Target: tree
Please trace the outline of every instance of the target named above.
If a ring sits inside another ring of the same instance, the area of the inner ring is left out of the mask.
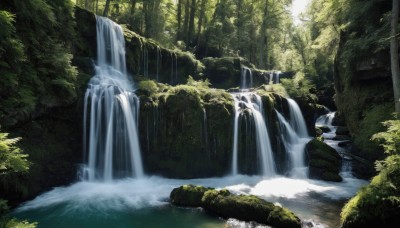
[[[109,8],[110,6],[110,1],[112,0],[107,0],[105,6],[103,14],[104,17],[107,17],[108,15]]]
[[[397,36],[397,30],[399,14],[399,0],[393,0],[392,12],[391,23],[391,36],[390,43],[391,65],[392,76],[395,106],[395,110],[396,112],[400,112],[400,82],[399,75],[400,71],[399,64],[399,55],[398,48],[399,48]]]

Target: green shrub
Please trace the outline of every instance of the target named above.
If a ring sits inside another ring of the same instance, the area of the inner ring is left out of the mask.
[[[385,121],[384,125],[388,128],[386,132],[381,132],[374,135],[372,139],[381,143],[386,153],[391,155],[384,160],[376,162],[376,169],[381,172],[374,177],[370,184],[359,191],[356,196],[349,201],[342,210],[341,217],[342,223],[342,227],[397,227],[400,222],[400,150],[399,144],[400,134],[400,121],[398,119],[394,120]]]

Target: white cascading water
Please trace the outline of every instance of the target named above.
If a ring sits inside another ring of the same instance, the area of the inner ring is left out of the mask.
[[[323,133],[323,137],[326,139],[330,139],[334,137],[335,137],[336,133],[335,134],[337,127],[332,125],[333,120],[335,116],[336,112],[331,112],[328,108],[329,113],[321,116],[316,120],[316,127],[327,127],[329,128],[329,132],[325,132]]]
[[[122,28],[117,24],[106,18],[97,16],[97,47],[98,59],[95,68],[95,75],[90,81],[85,95],[84,106],[84,149],[87,156],[87,164],[83,171],[83,179],[90,181],[111,181],[116,178],[131,177],[142,177],[144,174],[142,164],[141,155],[137,131],[137,126],[139,111],[139,99],[135,94],[132,84],[128,79],[126,70],[125,53],[125,43]]]
[[[276,71],[276,75],[274,84],[279,84],[280,82],[280,76],[281,72],[279,70],[277,73]]]
[[[241,80],[240,89],[243,90],[248,89],[253,87],[253,78],[251,69],[247,67],[242,67],[241,70]],[[249,80],[247,83],[247,75],[249,75]]]
[[[286,150],[289,154],[291,167],[290,176],[297,178],[307,178],[307,167],[305,163],[305,146],[311,139],[308,135],[306,125],[302,114],[300,109],[295,101],[289,98],[288,101],[290,112],[290,120],[288,121],[277,111],[276,111],[281,128],[282,132],[281,137]]]
[[[261,174],[265,176],[272,176],[276,175],[276,170],[274,158],[270,142],[268,131],[262,112],[263,109],[262,104],[261,97],[254,93],[250,92],[243,92],[239,93],[232,93],[235,103],[235,109],[234,132],[233,152],[232,167],[232,174],[237,176],[238,172],[238,132],[239,116],[247,109],[251,111],[251,116],[253,117],[255,125],[256,135],[257,152],[260,159],[261,170]]]
[[[260,158],[261,174],[265,176],[272,176],[276,175],[276,168],[267,127],[266,125],[261,97],[253,92],[246,92],[253,84],[252,74],[251,69],[244,67],[241,70],[241,85],[240,92],[231,94],[235,102],[234,132],[233,144],[232,171],[232,175],[238,175],[238,144],[239,118],[246,109],[250,110],[255,123],[257,151],[258,157]],[[249,76],[249,83],[247,83],[247,73]]]
[[[287,100],[288,102],[290,114],[290,123],[293,128],[300,137],[304,138],[308,138],[309,136],[306,125],[305,121],[300,108],[296,102],[292,99],[288,98]]]

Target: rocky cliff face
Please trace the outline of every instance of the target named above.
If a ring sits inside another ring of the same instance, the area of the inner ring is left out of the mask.
[[[156,174],[176,178],[193,178],[219,176],[227,175],[231,172],[232,160],[234,108],[234,102],[232,96],[224,90],[188,85],[169,86],[148,81],[139,83],[141,87],[138,91],[141,101],[139,123],[140,140],[146,174]],[[285,175],[289,168],[288,155],[285,150],[282,142],[279,123],[275,112],[275,108],[288,117],[288,105],[286,99],[277,94],[268,92],[260,89],[258,92],[263,102],[264,112],[267,117],[267,123],[272,147],[275,156],[278,172]],[[239,128],[238,158],[239,162],[238,170],[244,174],[259,174],[254,125],[250,112],[240,117]]]
[[[381,122],[390,118],[394,108],[390,67],[389,51],[388,42],[378,44],[380,40],[386,33],[370,35],[363,26],[367,27],[371,30],[381,28],[384,21],[382,17],[390,8],[390,4],[386,1],[376,1],[365,13],[366,22],[361,26],[351,25],[346,31],[341,33],[339,49],[335,61],[335,102],[339,112],[344,118],[351,135],[354,139],[355,147],[354,151],[357,155],[373,162],[378,159],[383,159],[383,154],[382,149],[376,144],[370,140],[371,136],[375,133],[383,130]],[[353,170],[361,176],[371,176],[374,172],[374,168],[370,165],[365,166],[360,164],[355,166]]]

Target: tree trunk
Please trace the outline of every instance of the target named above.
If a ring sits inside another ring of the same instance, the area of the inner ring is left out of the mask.
[[[188,32],[189,22],[190,7],[189,0],[185,0],[185,14],[184,27],[183,32],[184,40],[187,41],[187,36]]]
[[[176,41],[177,41],[181,39],[181,31],[182,15],[182,0],[178,0],[177,11],[177,23],[178,21],[177,28]]]
[[[238,0],[236,1],[237,7],[236,5],[237,20],[236,24],[237,30],[237,47],[236,47],[239,52],[239,55],[242,55],[246,53],[242,53],[243,48],[242,47],[242,32],[243,28],[242,23],[243,25],[242,10],[242,4],[243,4],[242,0]]]
[[[105,6],[105,8],[103,14],[104,17],[107,17],[108,15],[110,5],[110,1],[112,0],[107,0]]]
[[[189,47],[189,43],[190,44],[194,34],[194,23],[195,19],[196,5],[196,0],[193,0],[191,1],[190,10],[189,27],[188,28],[187,43],[186,41],[187,47]]]
[[[201,2],[200,9],[200,13],[198,21],[197,30],[197,46],[200,42],[200,39],[202,27],[203,19],[205,15],[205,10],[206,0],[202,0]]]
[[[399,66],[399,55],[398,48],[399,48],[397,36],[397,30],[399,14],[399,0],[393,0],[391,23],[391,40],[390,44],[391,64],[392,77],[394,94],[395,106],[395,111],[399,113],[400,111],[400,84],[399,75],[400,71]]]
[[[263,21],[261,27],[260,39],[259,56],[259,68],[264,69],[269,67],[268,64],[268,49],[267,30],[267,26],[268,8],[268,4],[269,6],[268,0],[265,0],[265,6],[263,16]]]

